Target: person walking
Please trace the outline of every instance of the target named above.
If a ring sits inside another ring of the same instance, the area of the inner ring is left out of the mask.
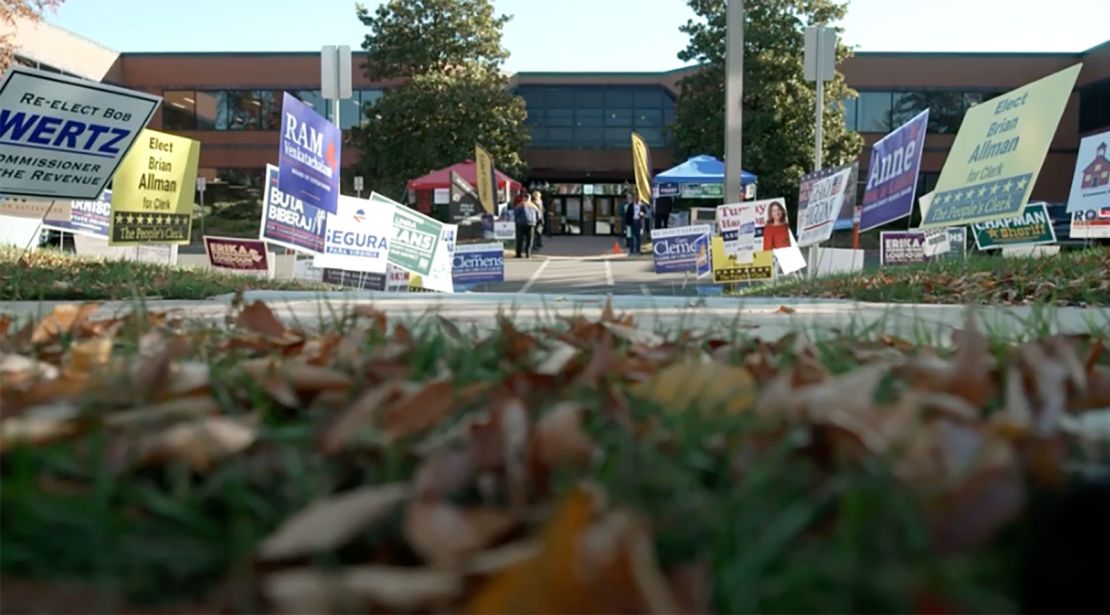
[[[543,237],[547,230],[546,209],[543,202],[541,193],[538,191],[533,191],[531,203],[536,210],[538,215],[537,225],[536,225],[535,246],[538,250],[544,246]]]
[[[537,218],[537,210],[530,201],[530,197],[525,193],[513,210],[516,229],[516,258],[531,258],[532,244]]]
[[[626,239],[626,249],[631,251],[632,239],[632,232],[633,210],[634,200],[631,193],[627,193],[622,212],[622,220],[624,232]]]

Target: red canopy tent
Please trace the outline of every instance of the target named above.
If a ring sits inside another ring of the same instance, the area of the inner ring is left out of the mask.
[[[472,185],[476,185],[477,177],[477,164],[472,160],[467,160],[451,166],[435,171],[423,176],[409,181],[408,190],[429,190],[449,188],[451,173],[455,172]],[[497,183],[497,189],[502,190],[507,183],[513,192],[518,192],[524,188],[520,183],[495,168],[495,175]]]
[[[417,210],[430,214],[433,208],[435,189],[450,189],[450,180],[452,172],[458,173],[461,177],[472,185],[476,187],[477,177],[477,164],[472,160],[467,160],[445,168],[435,171],[423,176],[409,181],[407,186],[415,203]],[[514,196],[524,190],[523,185],[495,168],[496,190],[500,193],[509,185],[510,195]]]

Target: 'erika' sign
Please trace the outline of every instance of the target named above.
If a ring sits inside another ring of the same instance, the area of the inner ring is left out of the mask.
[[[331,213],[336,213],[339,194],[340,160],[342,136],[339,128],[322,117],[311,108],[288,93],[284,93],[279,148],[279,187],[282,192]]]
[[[61,199],[97,200],[140,132],[147,124],[161,100],[158,96],[27,68],[16,66],[9,70],[0,87],[0,194]]]

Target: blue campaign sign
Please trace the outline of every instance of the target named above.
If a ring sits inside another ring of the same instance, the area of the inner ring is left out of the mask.
[[[927,109],[873,145],[869,164],[867,185],[863,199],[860,223],[860,233],[911,215],[930,111]]]
[[[109,235],[112,190],[105,190],[99,199],[90,201],[76,200],[71,202],[71,219],[67,221],[45,221],[43,225],[46,228],[106,239]]]
[[[285,92],[283,100],[282,119],[279,148],[279,188],[284,193],[333,214],[336,213],[339,193],[340,161],[342,138],[340,129],[290,94]]]
[[[459,244],[455,246],[452,270],[452,280],[456,289],[482,284],[499,283],[504,281],[504,249],[502,243],[488,243],[486,244]]]
[[[652,230],[652,241],[654,268],[656,273],[676,273],[687,272],[700,274],[703,268],[709,271],[708,240],[711,229],[708,225],[692,226]]]
[[[696,265],[696,273],[698,278],[706,277],[712,273],[712,265],[710,247],[710,238],[709,234],[699,235],[695,241],[696,251],[695,263]]]
[[[327,229],[327,214],[324,210],[308,204],[281,191],[278,185],[279,169],[271,165],[267,165],[261,225],[259,238],[273,244],[311,254],[321,254],[325,252]]]

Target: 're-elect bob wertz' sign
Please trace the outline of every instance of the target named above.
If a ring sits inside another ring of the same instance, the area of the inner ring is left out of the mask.
[[[699,273],[699,264],[707,263],[709,258],[709,238],[713,230],[708,224],[682,227],[661,229],[654,229],[651,234],[654,269],[655,273]]]
[[[341,144],[342,136],[339,128],[321,116],[312,108],[286,92],[283,97],[282,118],[279,147],[279,186],[283,192],[330,213],[336,213],[339,194]]]
[[[984,250],[1007,247],[1048,244],[1056,243],[1056,236],[1052,221],[1043,203],[1027,205],[1022,215],[1011,218],[975,224],[971,225],[978,250]]]
[[[454,286],[456,290],[480,284],[499,283],[504,281],[504,252],[503,245],[499,243],[486,243],[484,244],[460,244],[455,247],[452,268],[452,277]]]
[[[873,145],[869,166],[867,184],[862,203],[859,232],[864,232],[910,215],[912,211],[929,116],[928,108]]]
[[[61,199],[95,200],[101,195],[120,163],[152,116],[161,100],[158,96],[13,65],[6,74],[0,88],[0,194]]]
[[[328,216],[327,212],[281,191],[278,178],[279,169],[272,165],[267,165],[265,187],[259,240],[309,254],[322,254],[325,248]]]
[[[933,200],[920,225],[924,228],[963,225],[1015,217],[1021,214],[1027,203],[1082,66],[1078,64],[970,108],[966,113],[936,185]]]
[[[390,249],[390,234],[394,207],[389,203],[382,204],[363,199],[341,195],[338,202],[338,213],[328,215],[324,253],[315,257],[314,266],[323,269],[337,269],[370,273],[386,274]]]
[[[268,272],[269,268],[268,254],[265,242],[253,239],[245,239],[211,236],[204,236],[205,250],[212,268],[237,271]]]
[[[71,201],[71,215],[69,221],[45,221],[43,227],[51,229],[105,239],[109,237],[112,190],[105,190],[99,199],[88,201]]]

